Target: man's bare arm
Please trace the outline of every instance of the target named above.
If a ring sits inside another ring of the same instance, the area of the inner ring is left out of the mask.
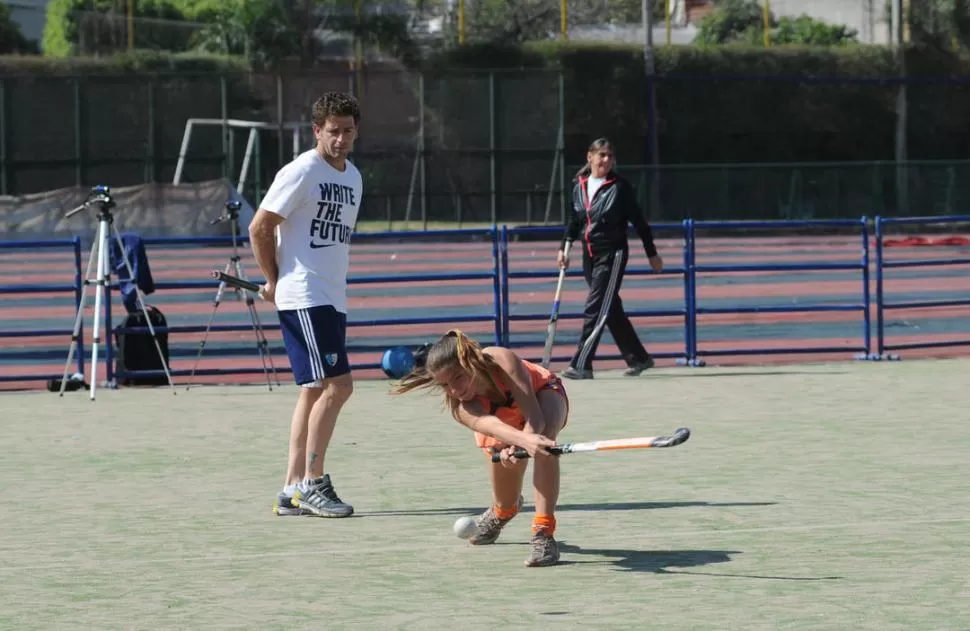
[[[276,242],[275,229],[283,222],[284,218],[276,214],[259,208],[250,224],[249,231],[251,246],[255,259],[269,286],[275,287],[278,280],[279,271],[276,258]]]

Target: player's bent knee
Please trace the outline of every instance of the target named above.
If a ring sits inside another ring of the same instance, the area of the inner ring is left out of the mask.
[[[539,433],[554,440],[565,425],[568,411],[568,406],[565,399],[562,394],[554,391],[543,391],[539,393],[538,400],[541,409],[543,413],[544,423],[543,431]]]
[[[558,435],[562,428],[562,424],[551,424],[546,426],[541,434],[546,437],[552,439],[556,439]]]

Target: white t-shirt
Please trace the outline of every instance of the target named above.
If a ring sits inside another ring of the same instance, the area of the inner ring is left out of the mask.
[[[594,199],[595,194],[605,181],[605,178],[601,177],[594,177],[590,176],[587,181],[587,198],[590,202]]]
[[[284,217],[276,232],[279,274],[275,297],[277,310],[290,310],[329,304],[342,314],[347,312],[347,277],[349,265],[351,234],[356,224],[362,192],[362,178],[355,166],[347,160],[344,172],[337,171],[313,149],[303,153],[279,171],[259,207]]]

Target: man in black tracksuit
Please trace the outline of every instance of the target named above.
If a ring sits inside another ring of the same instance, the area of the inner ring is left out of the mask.
[[[571,248],[582,248],[584,274],[589,288],[584,313],[585,317],[578,347],[563,377],[575,379],[589,379],[593,377],[592,363],[605,325],[609,329],[628,366],[625,375],[635,377],[655,364],[641,343],[633,326],[623,309],[619,293],[629,254],[627,236],[628,224],[635,226],[654,272],[662,272],[663,262],[656,249],[651,228],[643,217],[631,184],[613,171],[613,154],[608,140],[601,139],[594,142],[588,153],[588,164],[577,174],[573,191],[573,214],[568,218],[559,254],[560,267],[568,267],[568,258],[564,253],[566,244],[576,242]]]

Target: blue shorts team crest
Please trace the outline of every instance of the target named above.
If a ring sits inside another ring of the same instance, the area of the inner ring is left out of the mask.
[[[331,306],[323,305],[304,309],[282,310],[278,312],[283,340],[293,373],[295,382],[300,385],[312,384],[330,378],[350,373],[349,361],[346,349],[346,314],[339,312]]]

